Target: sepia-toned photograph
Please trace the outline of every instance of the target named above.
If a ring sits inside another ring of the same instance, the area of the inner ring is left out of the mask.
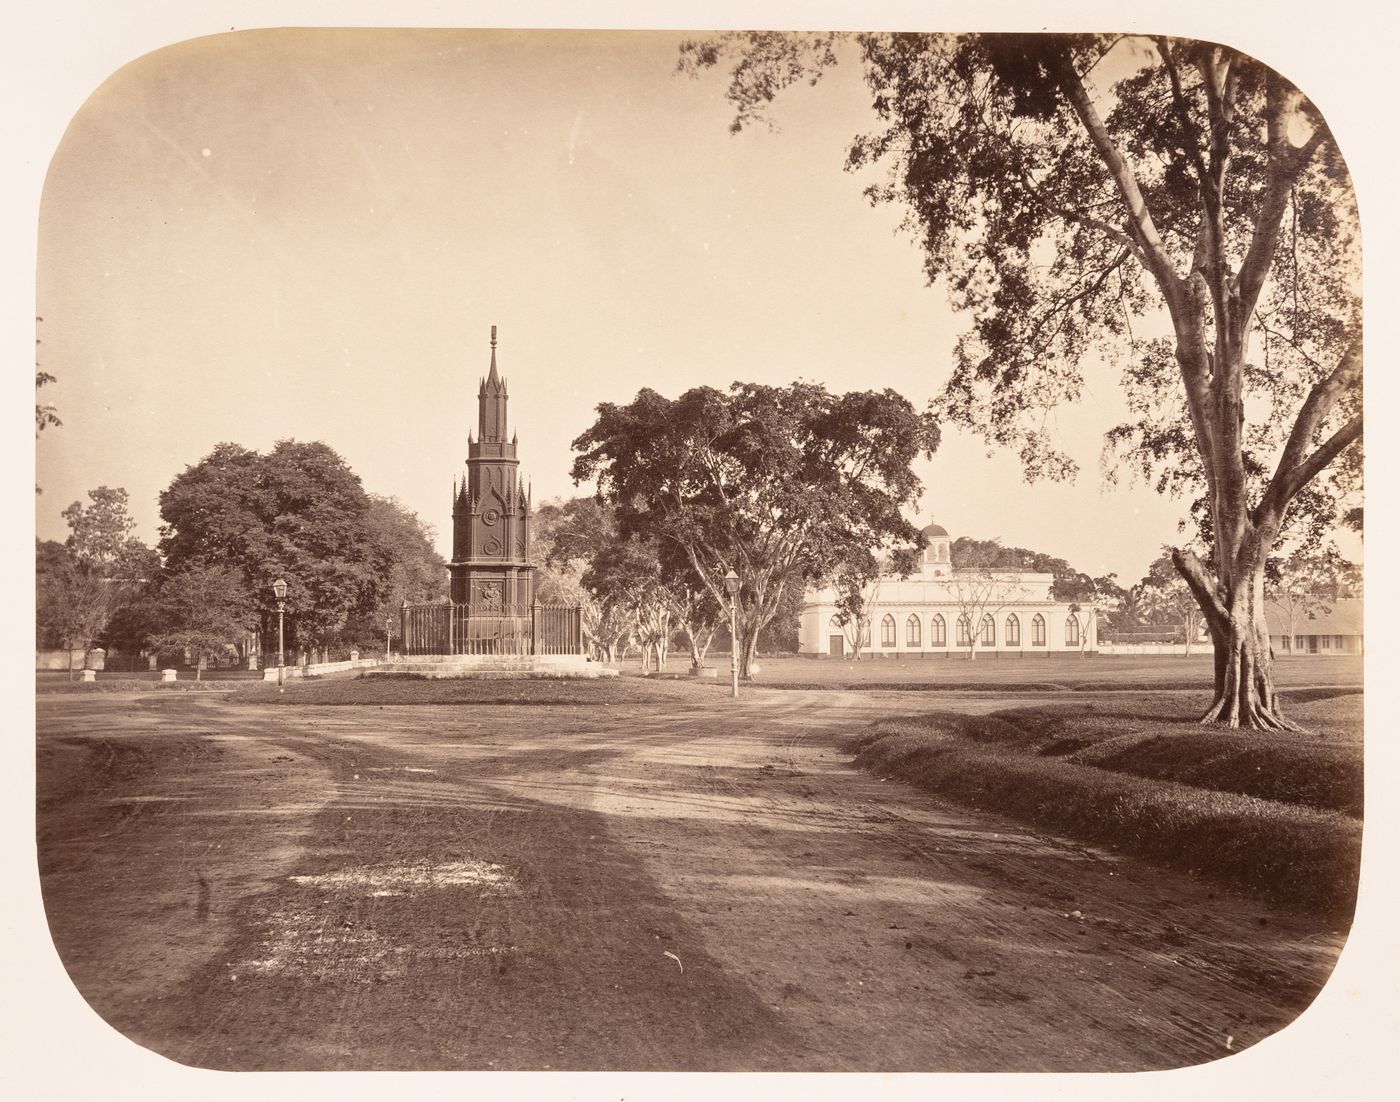
[[[226,1071],[1157,1073],[1255,1056],[1319,999],[1348,941],[1363,876],[1364,508],[1362,226],[1348,153],[1309,88],[1237,44],[1124,23],[1127,29],[617,29],[271,26],[173,38],[93,84],[51,148],[34,230],[35,484],[34,906],[85,1015],[174,1066]]]

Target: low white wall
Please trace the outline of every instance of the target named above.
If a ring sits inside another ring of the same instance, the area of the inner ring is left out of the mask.
[[[1098,647],[1099,654],[1116,655],[1155,655],[1160,654],[1186,656],[1188,652],[1184,643],[1111,644],[1101,642]],[[1193,655],[1207,654],[1211,653],[1209,643],[1193,645],[1189,653]]]
[[[104,670],[105,658],[105,651],[100,648],[85,651],[79,647],[71,651],[71,668],[75,670],[87,669]],[[62,649],[36,651],[36,670],[65,670],[70,668],[70,653]]]
[[[305,677],[314,677],[372,667],[380,664],[382,660],[375,658],[361,658],[334,662],[310,664],[305,666],[293,665],[282,667],[285,680],[299,679]],[[264,667],[264,682],[275,682],[279,680],[279,666]]]

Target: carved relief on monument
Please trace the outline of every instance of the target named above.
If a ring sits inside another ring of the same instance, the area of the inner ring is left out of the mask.
[[[501,582],[483,582],[478,591],[480,605],[487,610],[498,610],[502,608],[502,593]]]

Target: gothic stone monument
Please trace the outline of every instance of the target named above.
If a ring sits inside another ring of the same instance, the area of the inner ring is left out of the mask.
[[[480,382],[477,438],[468,435],[467,470],[459,488],[454,482],[453,535],[450,599],[454,604],[467,604],[482,611],[532,606],[534,567],[530,565],[530,494],[520,477],[516,435],[507,438],[507,388],[497,369],[495,325],[491,327],[489,374]]]
[[[520,476],[516,436],[508,433],[506,384],[498,372],[496,326],[491,327],[491,365],[478,390],[478,419],[475,437],[469,432],[465,475],[453,485],[453,536],[449,602],[401,607],[400,659],[381,668],[380,673],[411,671],[429,676],[453,677],[485,674],[595,676],[603,671],[586,661],[580,607],[562,605],[541,606],[536,600],[531,550],[531,494]]]

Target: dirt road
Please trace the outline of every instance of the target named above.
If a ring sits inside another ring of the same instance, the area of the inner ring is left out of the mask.
[[[1028,831],[850,768],[837,740],[880,713],[1005,705],[924,695],[754,690],[738,705],[314,708],[247,706],[218,697],[151,694],[39,697],[40,869],[54,938],[77,985],[97,1011],[134,1040],[183,1063],[218,1068],[496,1068],[732,1070],[1120,1070],[1176,1067],[1225,1056],[1277,1030],[1306,1006],[1329,972],[1343,939],[1304,920],[1159,869]]]

